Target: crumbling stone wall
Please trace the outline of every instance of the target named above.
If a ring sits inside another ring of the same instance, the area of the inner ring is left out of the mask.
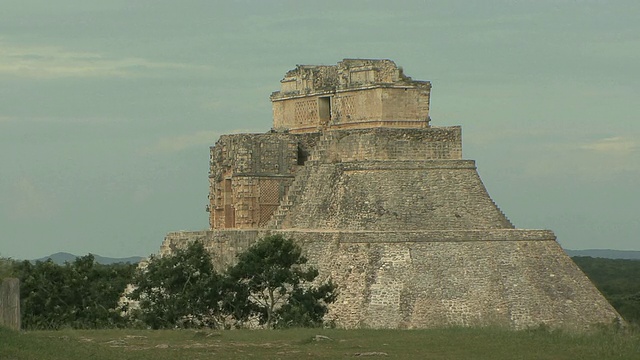
[[[462,159],[462,140],[460,127],[431,127],[423,129],[402,129],[382,128],[330,131],[324,132],[319,144],[315,150],[313,159],[323,163],[348,162],[374,160],[453,160]]]
[[[346,59],[333,66],[298,65],[294,70],[289,71],[281,82],[281,90],[272,93],[274,127],[275,131],[289,131],[294,133],[315,132],[330,129],[383,127],[408,128],[423,128],[429,125],[429,107],[431,83],[423,81],[415,81],[403,74],[393,61],[387,60],[357,59]]]
[[[320,135],[316,133],[305,134],[267,133],[265,134],[245,134],[223,135],[214,146],[210,147],[209,198],[208,210],[211,229],[237,228],[256,228],[265,227],[287,193],[297,171],[306,162]]]
[[[298,143],[295,138],[284,134],[240,134],[222,136],[215,146],[211,147],[209,180],[210,184],[209,198],[210,228],[255,228],[267,223],[292,182],[298,163]]]

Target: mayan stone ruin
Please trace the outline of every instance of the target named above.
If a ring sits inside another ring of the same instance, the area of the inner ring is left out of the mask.
[[[281,234],[301,244],[310,263],[320,270],[320,282],[330,278],[339,285],[339,298],[331,307],[326,319],[343,328],[421,328],[451,326],[504,326],[516,329],[539,326],[583,329],[593,324],[621,321],[619,315],[559,246],[553,231],[516,229],[490,197],[477,172],[474,160],[463,160],[461,127],[432,127],[429,115],[431,82],[411,80],[392,60],[345,59],[334,66],[300,65],[285,74],[279,91],[272,93],[273,127],[268,133],[223,135],[210,150],[209,230],[168,233],[160,251],[166,254],[192,240],[204,241],[218,266],[230,265],[238,254],[264,235]]]

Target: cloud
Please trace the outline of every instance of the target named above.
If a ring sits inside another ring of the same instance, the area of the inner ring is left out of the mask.
[[[5,116],[0,115],[0,123],[8,123],[14,121],[16,120],[13,117]]]
[[[579,147],[582,149],[604,154],[627,156],[638,149],[638,142],[628,138],[620,136],[616,136],[597,140],[593,142],[584,144]]]
[[[155,191],[151,189],[147,186],[137,186],[133,192],[132,197],[131,197],[134,203],[139,204],[146,202],[149,199],[154,195]]]
[[[56,202],[52,196],[42,189],[37,186],[30,178],[23,177],[18,179],[13,185],[13,190],[11,196],[13,200],[8,210],[9,218],[12,220],[39,219],[48,218],[57,211]]]
[[[629,136],[614,136],[587,142],[561,142],[533,145],[527,147],[525,151],[524,171],[522,175],[526,177],[538,178],[543,177],[552,178],[564,177],[586,181],[618,181],[638,176],[640,172],[640,157],[635,155],[639,148],[638,141]]]
[[[157,153],[170,153],[179,152],[189,148],[203,146],[213,146],[221,135],[221,132],[204,130],[188,134],[184,134],[171,137],[163,137],[154,142],[151,146],[147,146],[140,151],[141,154],[146,155]],[[250,133],[262,133],[265,131],[258,131],[241,128],[223,132],[225,134]]]
[[[5,123],[24,124],[28,123],[47,124],[109,124],[130,122],[130,120],[122,117],[92,116],[4,116],[0,115],[0,124]]]
[[[583,54],[586,55],[603,58],[609,61],[613,59],[618,59],[630,62],[634,62],[640,59],[640,40],[634,39],[623,39],[609,38],[602,41],[584,43],[582,50]]]
[[[221,133],[214,131],[199,131],[190,134],[186,134],[170,137],[163,137],[159,139],[152,145],[144,148],[141,152],[142,154],[165,153],[179,152],[185,149],[197,146],[202,146],[213,145]]]
[[[0,39],[0,73],[9,75],[36,79],[116,77],[124,78],[137,77],[150,77],[157,76],[163,71],[211,71],[207,66],[194,65],[190,64],[152,61],[144,58],[132,57],[117,58],[97,53],[71,51],[57,46],[20,46],[10,44]]]

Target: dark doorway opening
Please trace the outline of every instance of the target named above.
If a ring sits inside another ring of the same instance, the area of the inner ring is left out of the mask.
[[[307,160],[309,156],[309,152],[304,149],[299,145],[298,147],[297,158],[297,165],[304,165]]]
[[[320,124],[324,125],[328,124],[331,118],[331,97],[327,96],[325,97],[319,97],[318,100],[318,108]]]

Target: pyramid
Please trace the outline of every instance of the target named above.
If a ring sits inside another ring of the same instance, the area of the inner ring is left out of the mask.
[[[335,65],[298,65],[281,79],[281,89],[271,94],[274,127],[268,133],[223,135],[210,150],[209,230],[167,233],[160,252],[167,253],[197,239],[204,242],[220,268],[233,263],[237,255],[263,236],[281,234],[300,243],[311,265],[319,269],[319,281],[331,279],[338,285],[339,297],[330,307],[326,319],[343,328],[424,328],[450,326],[500,326],[519,329],[543,325],[556,328],[584,329],[596,324],[609,324],[622,318],[560,247],[552,230],[516,229],[490,197],[479,176],[474,161],[462,159],[462,135],[460,126],[433,127],[429,115],[431,83],[410,79],[392,60],[346,59]]]

